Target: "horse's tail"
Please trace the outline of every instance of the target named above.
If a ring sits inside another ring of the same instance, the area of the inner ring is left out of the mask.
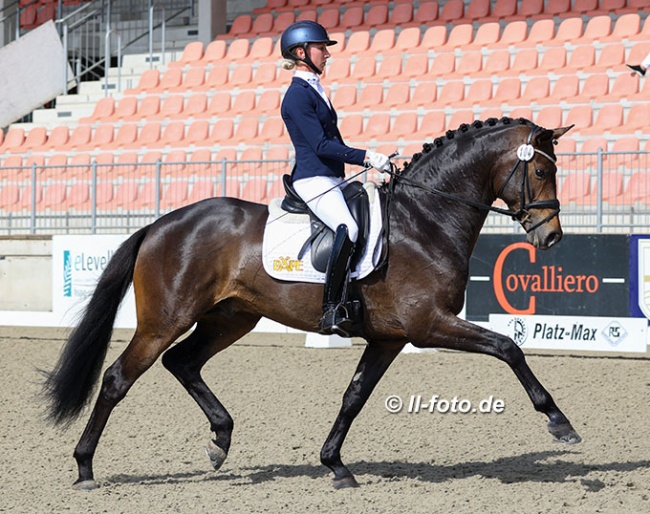
[[[65,343],[55,368],[50,372],[44,372],[45,378],[42,391],[49,403],[48,418],[56,424],[66,424],[76,419],[90,399],[99,377],[113,331],[113,327],[118,309],[132,281],[137,256],[142,242],[148,232],[149,226],[141,229],[122,243],[110,260],[102,274],[77,327],[73,330]]]

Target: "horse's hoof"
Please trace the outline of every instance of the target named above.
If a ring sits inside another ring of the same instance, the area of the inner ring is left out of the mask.
[[[580,443],[582,439],[569,423],[564,424],[560,425],[554,425],[550,423],[548,425],[548,429],[555,441],[560,443],[567,444],[575,444]]]
[[[206,454],[215,470],[220,469],[226,458],[228,454],[213,441],[211,439],[205,449]]]
[[[335,489],[357,488],[359,485],[354,476],[350,476],[337,479],[333,479],[333,485]]]
[[[75,490],[84,491],[88,491],[93,490],[99,487],[99,485],[93,480],[84,480],[82,481],[78,481],[73,484],[72,488]]]

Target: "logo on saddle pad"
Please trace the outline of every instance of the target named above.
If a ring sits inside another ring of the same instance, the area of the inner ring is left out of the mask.
[[[324,283],[325,277],[322,262],[313,264],[311,248],[304,247],[312,236],[312,226],[309,214],[289,213],[281,208],[282,197],[271,200],[269,207],[269,215],[264,231],[262,255],[264,269],[271,277],[281,280],[297,282]],[[379,262],[381,254],[382,215],[380,197],[373,182],[368,182],[363,186],[368,194],[370,213],[370,225],[365,250],[358,260],[358,264],[351,274],[353,278],[360,279],[371,273]]]

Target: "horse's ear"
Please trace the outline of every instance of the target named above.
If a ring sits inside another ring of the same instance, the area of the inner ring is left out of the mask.
[[[552,140],[557,140],[558,139],[572,128],[574,127],[574,124],[571,125],[567,127],[557,128],[552,131],[553,133]]]

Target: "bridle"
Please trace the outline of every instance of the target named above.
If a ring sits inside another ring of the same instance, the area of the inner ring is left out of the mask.
[[[397,166],[391,163],[392,169],[389,173],[393,179],[389,183],[389,195],[392,196],[396,182],[402,182],[450,200],[465,204],[483,210],[490,211],[505,215],[511,216],[513,220],[517,220],[528,233],[548,222],[560,213],[560,204],[557,199],[526,202],[526,197],[533,199],[530,181],[528,175],[528,164],[533,158],[535,153],[543,156],[554,163],[558,162],[552,156],[534,147],[531,142],[534,134],[542,128],[535,125],[529,134],[526,142],[518,147],[517,152],[518,159],[498,191],[497,198],[501,195],[514,175],[519,166],[523,164],[523,174],[520,192],[520,208],[516,211],[497,207],[470,200],[433,188],[428,187],[413,181],[404,175],[402,170],[397,169]],[[551,213],[542,220],[527,228],[523,224],[530,219],[530,209],[552,209]]]

